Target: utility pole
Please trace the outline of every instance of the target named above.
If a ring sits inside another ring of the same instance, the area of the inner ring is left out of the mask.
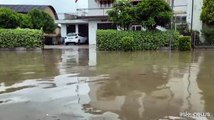
[[[171,7],[173,14],[171,24],[171,29],[173,29],[174,19],[174,14],[175,16],[174,11],[174,0],[171,0]]]
[[[192,33],[193,25],[193,20],[194,8],[194,0],[192,0],[192,5],[191,18],[191,31]]]
[[[174,21],[174,0],[171,0],[171,6],[173,14],[173,15],[171,19],[171,31],[173,29]],[[169,41],[170,43],[169,44],[169,48],[171,52],[172,46],[171,47],[172,42],[172,38],[173,38],[171,34],[171,37]]]

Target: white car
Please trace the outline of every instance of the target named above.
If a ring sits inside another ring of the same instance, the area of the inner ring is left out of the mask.
[[[65,37],[64,44],[66,45],[73,44],[77,44],[86,43],[87,41],[87,37],[83,37],[85,36],[79,33],[68,33],[66,39]]]

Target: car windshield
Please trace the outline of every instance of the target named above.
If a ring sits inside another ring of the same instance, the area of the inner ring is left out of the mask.
[[[73,33],[68,33],[67,36],[77,36],[77,34]]]

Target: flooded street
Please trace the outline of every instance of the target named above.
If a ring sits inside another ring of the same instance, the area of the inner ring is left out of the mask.
[[[43,51],[0,51],[0,120],[214,120],[214,51],[204,50],[188,52],[149,51],[137,52],[111,52],[97,51],[93,48],[55,49],[51,49]],[[201,114],[205,117],[183,116],[179,115],[185,112],[192,113],[196,112]]]

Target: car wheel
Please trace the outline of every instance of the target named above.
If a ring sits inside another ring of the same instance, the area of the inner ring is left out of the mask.
[[[65,43],[68,45],[73,45],[73,43]]]
[[[78,40],[78,45],[80,45],[80,40]]]

